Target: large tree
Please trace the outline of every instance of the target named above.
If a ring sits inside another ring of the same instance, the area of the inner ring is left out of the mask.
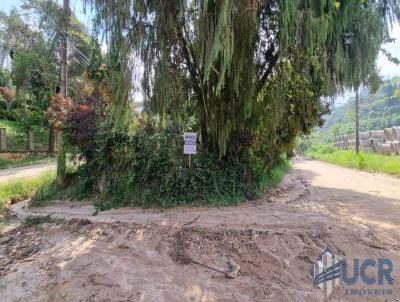
[[[93,8],[97,17],[95,25],[105,32],[113,61],[120,71],[120,75],[114,84],[114,91],[120,92],[114,98],[114,123],[118,122],[127,103],[131,80],[132,68],[143,69],[142,86],[145,97],[146,109],[161,116],[174,116],[174,112],[186,112],[188,107],[196,118],[204,141],[211,149],[218,150],[221,156],[241,150],[245,153],[254,142],[263,137],[263,130],[271,140],[280,141],[288,149],[298,133],[308,131],[325,111],[319,100],[321,96],[332,95],[343,88],[359,85],[374,73],[376,60],[382,43],[389,38],[389,27],[399,16],[399,1],[351,0],[345,1],[323,0],[263,0],[121,0],[117,1],[95,0],[85,0]],[[291,128],[287,132],[284,126]]]

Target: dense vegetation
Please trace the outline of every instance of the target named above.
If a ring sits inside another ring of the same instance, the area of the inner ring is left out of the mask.
[[[128,133],[124,130],[118,131],[97,133],[95,141],[95,152],[85,166],[80,168],[75,174],[78,178],[72,192],[75,197],[84,197],[94,192],[101,192],[101,199],[97,201],[97,205],[101,210],[115,206],[136,205],[147,207],[157,205],[163,207],[167,207],[179,205],[204,205],[217,204],[221,205],[232,204],[261,195],[264,191],[281,180],[288,168],[288,161],[282,157],[274,167],[266,171],[263,163],[252,162],[251,171],[248,163],[239,162],[236,157],[230,156],[220,160],[218,154],[214,154],[205,149],[201,150],[198,155],[194,156],[190,168],[186,157],[182,156],[183,144],[181,135],[170,129],[161,130],[145,121],[134,133]]]
[[[400,125],[400,78],[393,78],[382,83],[380,87],[375,93],[371,93],[368,89],[364,89],[360,94],[360,131],[372,130],[376,130]],[[339,135],[354,133],[355,98],[351,98],[345,105],[335,108],[327,118],[324,127],[320,130],[328,136]]]
[[[343,88],[376,81],[375,61],[382,43],[389,38],[387,25],[397,17],[398,1],[375,2],[355,1],[338,2],[332,1],[237,1],[233,0],[173,1],[137,1],[133,0],[113,1],[93,0],[86,2],[96,15],[94,28],[105,33],[109,47],[107,56],[94,55],[84,78],[86,102],[81,104],[69,117],[55,116],[76,154],[84,163],[67,182],[75,183],[82,195],[100,193],[99,208],[131,204],[148,206],[156,204],[164,206],[187,204],[233,203],[258,196],[277,172],[272,169],[282,162],[282,156],[291,156],[297,136],[322,123],[321,116],[327,113],[327,105],[322,100],[323,96],[331,95]],[[190,169],[182,151],[182,135],[184,131],[197,131],[199,152],[194,158]],[[144,110],[140,114],[132,110],[131,90],[136,87],[139,77],[144,99]]]
[[[49,124],[44,114],[49,106],[49,102],[59,83],[60,50],[59,43],[62,36],[61,28],[63,20],[59,4],[53,1],[41,0],[29,0],[24,3],[19,10],[13,9],[8,15],[0,10],[0,114],[1,126],[10,125],[8,134],[9,134],[8,148],[12,150],[24,150],[26,146],[26,132],[33,129],[35,140],[41,149],[46,149],[49,145]],[[92,49],[91,38],[81,23],[72,14],[71,19],[71,29],[69,33],[69,38],[72,51],[70,58],[69,78],[71,95],[78,100],[79,92],[78,86],[85,67],[82,56],[88,56]]]
[[[46,117],[53,128],[64,133],[65,146],[77,163],[72,173],[66,173],[65,153],[61,154],[59,164],[59,183],[77,196],[98,195],[100,209],[131,204],[146,206],[154,205],[169,206],[184,204],[229,204],[256,197],[280,178],[287,167],[287,160],[292,154],[297,137],[322,124],[322,116],[329,112],[323,96],[331,96],[344,88],[376,83],[375,62],[382,44],[390,39],[388,28],[399,16],[399,0],[377,1],[354,0],[342,1],[275,0],[271,1],[211,0],[85,0],[86,5],[94,15],[93,31],[106,37],[107,53],[101,53],[98,43],[92,38],[85,68],[76,73],[79,80],[68,96],[43,91],[49,99]],[[198,133],[198,153],[193,157],[191,168],[183,154],[182,135],[186,130]],[[143,112],[136,111],[132,94],[139,88],[143,94]],[[34,74],[45,74],[39,87],[47,87],[45,81],[53,82],[51,65]],[[30,4],[43,8],[51,14],[54,3],[42,0],[31,0]],[[35,77],[31,74],[16,87],[23,91]],[[22,60],[28,52],[19,51],[21,62],[41,62],[41,57],[31,60]],[[57,187],[49,186],[47,191],[57,194]],[[32,90],[32,99],[43,99]],[[51,50],[48,57],[58,59]],[[40,39],[34,46],[43,46]],[[42,191],[39,201],[45,199]],[[50,40],[44,39],[44,47]]]

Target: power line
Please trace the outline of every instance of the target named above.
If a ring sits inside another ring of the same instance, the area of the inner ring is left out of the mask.
[[[88,62],[91,60],[77,47],[72,43],[71,44],[71,45],[74,49],[82,58]]]
[[[87,66],[88,65],[81,63],[78,59],[77,61],[76,57],[73,57],[73,60],[77,63],[79,64],[77,65],[83,66],[81,67],[86,68]]]
[[[86,67],[90,64],[90,60],[75,44],[70,41],[69,40],[69,45],[72,49],[73,55],[75,59],[74,61],[79,62],[81,66]],[[45,20],[49,21],[59,35],[64,38],[64,32],[60,28],[56,21],[51,17],[47,15]],[[14,43],[8,43],[10,44],[3,43],[3,46],[7,46],[8,48],[12,47],[16,47]],[[39,8],[42,12],[46,14],[46,12],[42,9],[44,8],[39,7]],[[32,14],[35,12],[29,12],[25,13],[23,14]]]
[[[76,53],[88,64],[90,63],[90,59],[77,47],[71,42],[71,46]]]
[[[69,47],[70,46],[73,48],[73,52],[78,54],[84,61],[85,62],[80,62],[86,65],[85,67],[89,66],[90,60],[75,44],[70,41],[69,42]],[[55,20],[49,16],[47,16],[47,20],[53,25],[56,31],[62,37],[64,37],[64,34]],[[43,10],[42,11],[45,13]]]
[[[81,62],[86,65],[86,68],[89,65],[90,61],[90,59],[75,45],[70,41],[69,40],[69,44],[73,49],[74,53],[77,53],[84,61],[85,62]],[[57,32],[62,36],[60,37],[64,37],[64,34],[62,30],[61,31],[59,27],[56,22],[55,20],[48,16],[47,18],[54,27]],[[42,11],[45,13],[43,10]]]
[[[73,55],[73,57],[74,61],[79,62],[81,66],[85,67],[85,68],[90,64],[86,64],[88,63],[84,61],[78,57]]]

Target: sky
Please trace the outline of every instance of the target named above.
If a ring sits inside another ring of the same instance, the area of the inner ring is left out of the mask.
[[[377,61],[377,65],[380,75],[383,80],[392,78],[396,76],[400,76],[400,67],[395,64],[391,62],[381,53],[380,54]],[[395,39],[395,42],[386,44],[381,46],[390,52],[392,56],[396,57],[400,59],[400,28],[399,24],[395,24],[391,30],[391,37]],[[355,92],[347,90],[343,95],[336,96],[335,102],[335,106],[339,106],[345,104],[350,98],[355,96]]]
[[[383,79],[387,79],[396,76],[400,76],[400,67],[388,61],[386,57],[381,53],[378,58],[377,63],[378,68],[380,74]],[[91,16],[89,12],[85,14],[82,2],[82,0],[70,0],[70,4],[71,8],[74,13],[82,23],[86,25],[90,31],[91,25]],[[400,58],[400,28],[399,23],[393,26],[391,31],[392,37],[397,40],[393,43],[382,46],[386,49],[395,57]],[[12,7],[19,8],[23,1],[19,0],[1,0],[0,9],[8,13]],[[352,91],[346,91],[343,95],[339,95],[336,97],[335,104],[339,106],[346,103],[350,97],[354,96],[355,93]],[[54,0],[61,4],[63,0]]]
[[[81,22],[86,25],[90,30],[91,27],[91,17],[89,13],[85,14],[84,11],[83,4],[83,0],[70,0],[70,5],[71,9]],[[5,11],[7,14],[13,8],[20,9],[20,7],[23,3],[23,1],[19,0],[0,0],[0,10]],[[53,0],[55,1],[61,4],[62,4],[63,0]]]

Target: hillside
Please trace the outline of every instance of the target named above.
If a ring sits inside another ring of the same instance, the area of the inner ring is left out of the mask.
[[[366,89],[362,90],[360,94],[360,129],[361,131],[382,129],[387,127],[391,127],[395,125],[400,125],[400,76],[384,82],[378,90],[372,94]],[[355,126],[354,118],[355,114],[355,98],[351,98],[345,105],[335,108],[329,116],[327,116],[325,124],[321,130],[324,131],[328,131],[329,136],[334,135],[348,134],[354,132]]]

